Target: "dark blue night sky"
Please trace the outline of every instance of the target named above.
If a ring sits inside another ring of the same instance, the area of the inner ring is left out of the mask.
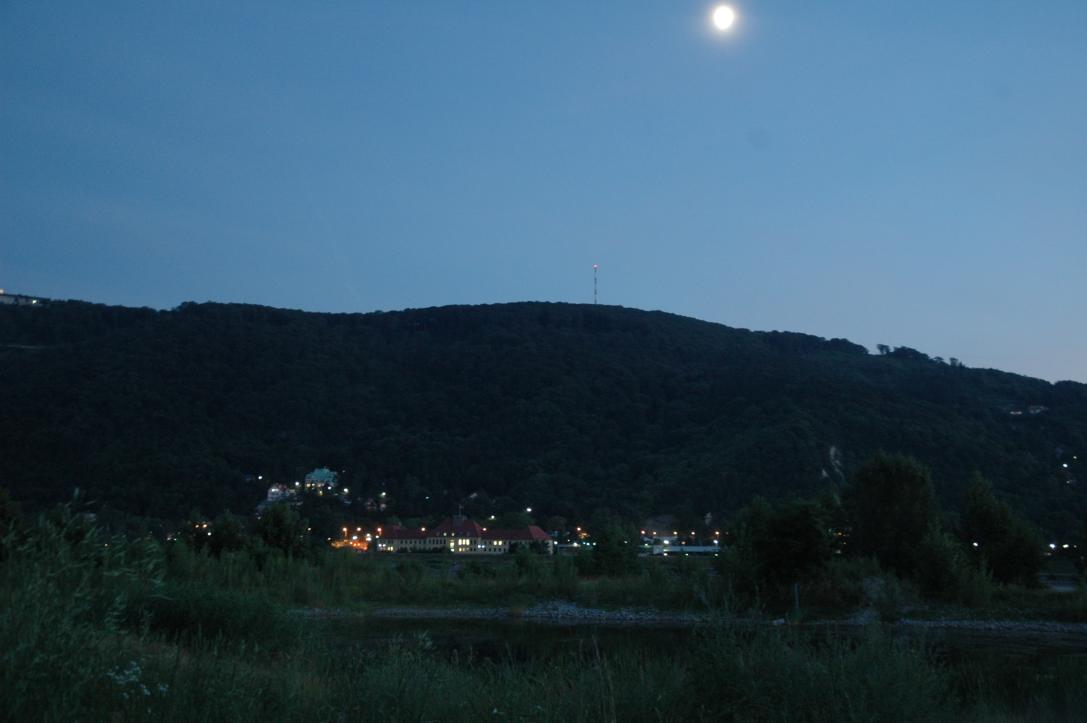
[[[670,311],[747,328],[792,330],[895,345],[1047,378],[1087,380],[1087,2],[736,0],[739,21],[727,35],[711,31],[709,2],[571,2],[94,3],[7,1],[0,12],[0,288],[45,296],[167,308],[186,300],[238,301],[315,310],[351,311],[518,300],[592,301],[592,263],[600,262],[601,302]]]

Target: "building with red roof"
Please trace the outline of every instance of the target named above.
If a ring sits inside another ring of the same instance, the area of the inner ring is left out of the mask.
[[[458,554],[501,554],[508,553],[519,545],[525,545],[549,554],[554,553],[554,540],[538,526],[533,525],[518,529],[488,529],[461,515],[456,515],[441,522],[437,527],[414,529],[399,527],[388,528],[376,541],[378,551],[390,552],[430,551],[434,552],[447,551]]]

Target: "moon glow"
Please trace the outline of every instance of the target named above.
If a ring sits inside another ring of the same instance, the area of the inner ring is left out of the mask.
[[[719,5],[713,10],[712,17],[712,21],[716,29],[723,32],[729,30],[735,22],[736,18],[736,14],[733,8],[727,5]]]

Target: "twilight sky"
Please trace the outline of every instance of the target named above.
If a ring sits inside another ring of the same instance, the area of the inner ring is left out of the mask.
[[[711,3],[682,0],[294,2],[48,2],[0,0],[0,288],[52,297],[168,308],[187,300],[237,301],[324,311],[351,311],[521,300],[592,301],[592,262],[600,263],[601,303],[670,311],[746,328],[802,331],[866,344],[888,343],[1053,380],[1087,378],[1087,1],[734,0],[740,21],[728,36],[710,31]]]

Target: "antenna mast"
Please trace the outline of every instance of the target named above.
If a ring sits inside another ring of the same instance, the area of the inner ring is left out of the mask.
[[[598,301],[598,289],[597,276],[599,265],[594,263],[593,265],[594,277],[593,302],[594,305],[597,305]]]

